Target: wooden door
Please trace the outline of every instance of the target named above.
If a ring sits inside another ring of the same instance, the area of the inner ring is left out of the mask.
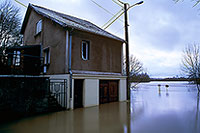
[[[118,101],[118,82],[116,81],[110,81],[109,84],[109,102],[114,102]]]
[[[101,81],[100,84],[100,104],[107,103],[109,102],[109,98],[108,89],[109,86],[107,82],[105,81]]]
[[[85,80],[79,79],[75,79],[74,82],[74,108],[79,108],[83,107],[83,81]]]
[[[110,80],[101,80],[100,82],[100,86],[99,93],[100,97],[99,95],[100,104],[112,102],[118,101],[118,81],[112,80],[114,81]]]

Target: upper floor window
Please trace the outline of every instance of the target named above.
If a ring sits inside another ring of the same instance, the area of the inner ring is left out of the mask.
[[[42,20],[39,20],[36,24],[36,35],[42,31]]]
[[[85,60],[89,60],[90,46],[90,42],[88,41],[82,41],[82,59]]]

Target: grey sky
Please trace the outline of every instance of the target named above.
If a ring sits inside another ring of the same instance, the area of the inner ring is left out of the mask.
[[[182,2],[176,3],[172,0],[145,0],[143,4],[139,6],[132,8],[129,12],[130,53],[136,56],[142,61],[147,72],[153,77],[163,77],[180,75],[180,67],[181,57],[182,51],[185,45],[195,43],[200,43],[200,17],[198,9],[199,7],[192,8],[193,4],[190,0],[186,0]],[[18,0],[26,5],[31,3],[55,10],[61,12],[74,16],[88,20],[101,27],[105,23],[109,20],[112,16],[97,6],[90,0]],[[121,8],[110,0],[93,0],[97,3],[111,12],[116,14]],[[106,30],[124,39],[124,34],[123,23],[118,20],[111,26]],[[25,12],[25,8],[17,4],[12,0],[12,1],[22,9],[22,15],[24,16]],[[133,0],[123,0],[126,2],[134,4],[139,1]],[[123,16],[121,18],[123,21]]]

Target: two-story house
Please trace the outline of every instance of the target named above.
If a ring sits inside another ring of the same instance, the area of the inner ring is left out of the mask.
[[[68,102],[69,108],[87,107],[109,102],[120,101],[126,100],[126,77],[122,75],[122,68],[123,46],[124,40],[112,34],[111,34],[88,21],[84,20],[35,5],[29,4],[22,26],[21,32],[24,36],[24,45],[41,45],[42,49],[41,54],[44,58],[44,73],[51,78],[63,79],[67,79],[68,87]]]

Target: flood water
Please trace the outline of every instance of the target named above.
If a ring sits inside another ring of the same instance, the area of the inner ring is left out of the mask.
[[[139,85],[138,88],[132,91],[131,101],[133,101],[131,105],[131,126],[131,131],[135,133],[200,133],[200,120],[199,99],[197,90],[195,85],[191,85],[186,82],[153,82],[149,83],[144,83]],[[160,91],[159,90],[158,84],[161,84]],[[170,85],[167,89],[165,85]]]
[[[185,82],[152,82],[148,83],[143,83],[138,85],[137,88],[131,91],[131,102],[120,102],[105,104],[99,106],[84,108],[76,109],[72,111],[65,111],[48,114],[24,119],[5,124],[0,126],[0,133],[130,133],[196,133],[200,133],[200,120],[199,97],[198,98],[196,87]],[[158,84],[162,85],[159,90]],[[164,87],[169,84],[168,88]]]

